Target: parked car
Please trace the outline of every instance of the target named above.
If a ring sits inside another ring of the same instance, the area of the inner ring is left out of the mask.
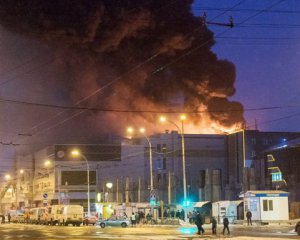
[[[25,214],[23,213],[18,213],[15,218],[17,223],[25,223]]]
[[[111,217],[111,218],[104,220],[99,220],[97,223],[101,228],[105,228],[107,226],[119,226],[124,228],[128,226],[129,226],[130,222],[128,219],[123,218]]]
[[[87,216],[89,215],[86,213],[84,213],[84,216],[83,225],[91,225],[89,224],[95,225],[97,223],[98,217],[94,215]]]
[[[300,221],[296,223],[298,224],[295,225],[295,231],[300,237]]]

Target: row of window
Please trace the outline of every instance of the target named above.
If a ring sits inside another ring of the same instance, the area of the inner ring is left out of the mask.
[[[266,139],[263,139],[263,145],[269,145],[273,144],[273,140],[268,138],[264,138]],[[251,141],[253,145],[256,145],[257,144],[257,140],[254,138],[252,138]]]

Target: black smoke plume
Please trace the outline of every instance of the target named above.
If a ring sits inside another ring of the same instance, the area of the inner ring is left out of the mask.
[[[79,105],[98,107],[109,109],[122,109],[138,111],[149,110],[159,112],[193,112],[189,115],[190,123],[202,132],[221,132],[227,129],[241,127],[244,121],[242,104],[235,102],[231,102],[227,99],[234,94],[235,68],[233,64],[226,60],[219,60],[210,48],[214,45],[213,34],[206,26],[201,25],[201,19],[194,16],[191,10],[192,0],[151,0],[147,1],[135,0],[19,0],[3,0],[0,6],[0,24],[10,31],[14,31],[27,37],[38,39],[55,49],[58,58],[68,74],[68,82],[59,83],[63,86],[71,85],[70,98],[75,102],[87,96],[92,96]],[[96,113],[90,117],[90,123],[97,125],[100,129],[104,126],[114,129],[120,129],[120,125],[124,126],[133,122],[137,124],[157,129],[156,123],[157,115],[150,113]],[[195,51],[188,52],[200,45],[204,45]],[[101,89],[96,94],[92,94],[96,89]]]

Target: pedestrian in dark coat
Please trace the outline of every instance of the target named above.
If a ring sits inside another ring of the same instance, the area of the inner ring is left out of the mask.
[[[6,223],[5,222],[5,215],[2,215],[2,224]]]
[[[170,211],[171,218],[174,218],[175,216],[175,211],[173,210]]]
[[[225,233],[226,228],[227,230],[228,236],[230,234],[229,227],[229,221],[227,217],[226,216],[223,220],[223,226],[224,224],[223,232],[223,236]]]
[[[198,212],[197,211],[196,220],[195,218],[195,223],[198,229],[198,233],[196,234],[204,234],[205,231],[204,230],[202,226],[203,224],[202,217],[200,213]]]
[[[11,221],[11,216],[9,212],[8,214],[8,221],[9,225]]]
[[[180,216],[180,211],[178,209],[176,213],[176,218],[178,218],[179,220]]]
[[[250,210],[248,210],[246,214],[247,221],[248,227],[250,223],[252,226],[252,214]]]
[[[180,213],[180,216],[181,220],[185,221],[185,211],[182,209]]]
[[[212,221],[211,219],[212,225],[212,234],[216,235],[217,222],[215,218],[216,217],[212,217]]]

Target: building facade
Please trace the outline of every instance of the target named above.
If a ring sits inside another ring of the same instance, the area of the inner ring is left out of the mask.
[[[87,161],[89,163],[91,209],[93,210],[96,202],[148,202],[152,193],[156,201],[163,200],[165,204],[175,204],[182,203],[184,194],[183,189],[183,164],[182,135],[175,131],[167,132],[153,135],[148,138],[140,137],[125,139],[121,142],[110,144],[69,145],[57,145],[49,147],[25,156],[18,156],[15,162],[15,169],[14,178],[4,184],[1,193],[1,206],[17,208],[39,206],[46,204],[67,203],[76,203],[87,207]],[[281,144],[300,136],[300,133],[268,132],[261,132],[253,130],[247,130],[227,135],[217,134],[184,134],[186,178],[186,188],[187,198],[192,202],[204,201],[237,200],[240,193],[250,190],[263,190],[271,187],[268,178],[266,157],[272,146]],[[83,158],[74,158],[69,154],[73,148],[78,148],[88,161]],[[152,161],[152,177],[154,190],[150,193],[151,180],[150,173],[150,152]],[[297,150],[291,148],[290,153],[297,159]],[[44,165],[47,158],[52,163],[48,166]],[[294,190],[286,189],[290,193],[292,200]],[[276,152],[272,152],[279,158],[284,158],[282,154],[278,157]],[[21,169],[25,170],[23,173],[17,172]],[[107,187],[107,183],[111,183],[110,188]],[[286,160],[281,160],[286,164]],[[299,174],[294,174],[297,178]]]

